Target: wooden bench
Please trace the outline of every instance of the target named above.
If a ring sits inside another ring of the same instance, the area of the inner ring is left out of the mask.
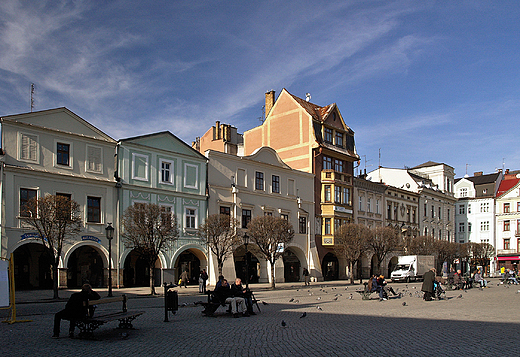
[[[133,329],[132,321],[136,318],[144,313],[144,311],[127,311],[127,297],[123,294],[122,296],[106,298],[95,300],[90,300],[83,303],[89,312],[91,308],[99,305],[118,302],[122,302],[122,311],[118,311],[110,312],[112,311],[101,312],[97,314],[94,313],[92,317],[86,316],[85,318],[76,320],[76,326],[80,329],[79,338],[93,338],[93,331],[97,329],[100,326],[108,322],[118,320],[119,324],[118,328],[123,329]]]
[[[224,301],[220,301],[220,299],[216,296],[215,291],[211,291],[207,290],[206,293],[208,297],[206,302],[199,303],[205,308],[203,314],[207,316],[213,316],[216,310],[221,306],[228,306],[226,312],[231,313],[231,304]],[[252,305],[257,307],[257,308],[260,313],[260,309],[257,301],[252,291],[251,293]]]

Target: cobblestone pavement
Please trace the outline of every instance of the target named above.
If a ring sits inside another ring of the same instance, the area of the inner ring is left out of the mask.
[[[380,302],[375,298],[364,302],[356,291],[361,285],[348,285],[344,282],[315,283],[309,288],[297,283],[279,284],[276,291],[267,290],[266,285],[253,285],[256,297],[268,305],[260,304],[261,312],[254,316],[235,319],[225,314],[224,308],[220,308],[216,317],[201,316],[202,307],[193,304],[206,299],[193,288],[178,289],[181,307],[176,315],[169,314],[169,322],[164,322],[164,300],[162,296],[157,297],[145,296],[147,289],[114,289],[115,297],[126,292],[130,297],[128,308],[147,311],[133,322],[137,330],[130,330],[125,337],[120,330],[115,329],[116,321],[105,325],[95,331],[96,341],[64,338],[52,339],[53,314],[63,308],[65,299],[51,303],[52,292],[17,292],[17,314],[19,319],[32,319],[30,323],[0,324],[0,352],[2,356],[98,356],[167,356],[360,356],[368,354],[382,356],[456,356],[472,354],[478,356],[520,356],[520,286],[497,286],[498,280],[492,279],[488,290],[471,289],[467,291],[447,291],[445,300],[426,302],[419,297],[420,283],[403,284],[390,284],[397,290],[404,293],[403,297]],[[67,336],[68,321],[62,323],[62,335]],[[96,310],[120,308],[110,304],[101,306]],[[60,291],[61,295],[66,298],[72,291]],[[7,315],[5,310],[0,310],[2,320]],[[287,323],[282,328],[282,320]],[[306,311],[306,317],[300,317]]]

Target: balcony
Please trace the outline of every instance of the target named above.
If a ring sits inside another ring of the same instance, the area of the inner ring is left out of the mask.
[[[497,255],[510,255],[515,254],[518,252],[514,249],[497,249]]]
[[[351,185],[352,183],[352,177],[350,174],[337,172],[333,170],[329,169],[327,170],[322,170],[321,173],[321,182],[337,182]]]

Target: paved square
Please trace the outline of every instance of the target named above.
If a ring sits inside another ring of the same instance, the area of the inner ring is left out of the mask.
[[[497,286],[498,279],[491,279],[491,288],[482,290],[448,291],[446,300],[426,302],[420,298],[420,283],[403,284],[391,284],[397,291],[405,293],[403,297],[380,302],[375,298],[364,302],[356,291],[361,285],[350,286],[343,282],[316,283],[309,288],[293,283],[279,284],[277,290],[271,291],[264,285],[253,285],[256,297],[268,305],[260,304],[261,312],[254,316],[235,319],[225,314],[224,308],[219,308],[217,317],[205,317],[201,315],[202,307],[193,304],[204,299],[193,287],[179,290],[179,302],[188,306],[181,307],[176,315],[169,314],[169,322],[164,322],[164,301],[162,297],[145,296],[146,289],[123,289],[113,291],[116,296],[124,292],[130,296],[129,309],[146,310],[145,314],[134,321],[135,330],[128,331],[126,336],[111,323],[101,327],[94,333],[98,340],[90,341],[65,338],[69,322],[62,322],[62,339],[52,340],[53,314],[64,306],[65,301],[53,302],[47,299],[51,292],[19,292],[18,317],[33,322],[0,325],[2,340],[0,351],[4,356],[60,356],[65,355],[88,356],[102,355],[119,356],[331,356],[360,356],[368,354],[382,356],[426,356],[437,355],[520,356],[520,286]],[[61,295],[66,298],[71,291],[62,291]],[[5,317],[7,313],[2,309],[0,316]],[[116,305],[106,309],[119,309]],[[282,327],[282,320],[287,323]]]

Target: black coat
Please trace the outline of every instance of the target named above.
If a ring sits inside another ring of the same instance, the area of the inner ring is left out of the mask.
[[[67,316],[78,318],[82,318],[88,315],[88,308],[84,302],[91,300],[96,300],[100,299],[99,294],[91,290],[90,292],[80,291],[82,292],[73,293],[66,304],[65,309]]]
[[[425,292],[433,293],[434,288],[435,274],[434,272],[430,270],[423,275],[423,278],[422,291]]]

